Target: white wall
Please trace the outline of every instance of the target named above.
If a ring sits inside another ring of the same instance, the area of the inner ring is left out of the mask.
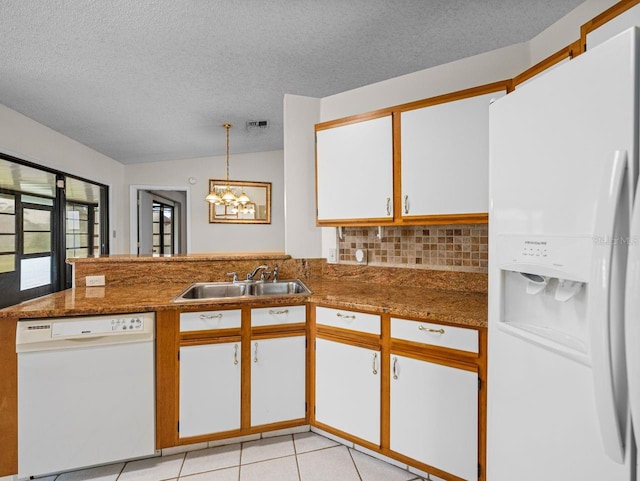
[[[533,65],[579,39],[581,26],[617,2],[619,0],[588,0],[528,42],[514,45],[387,80],[333,95],[321,99],[321,121],[326,121],[401,104],[514,77]]]
[[[555,23],[528,42],[530,61],[532,66],[561,49],[574,42],[580,38],[580,27],[587,22],[618,2],[618,0],[587,0],[567,15]]]
[[[285,239],[286,253],[299,258],[316,258],[322,256],[321,229],[316,227],[315,176],[315,140],[314,125],[320,121],[320,99],[287,94],[284,98],[284,178],[286,187],[285,196]]]
[[[519,44],[508,47],[390,79],[327,97],[321,99],[321,121],[326,121],[423,99],[451,92],[511,78],[528,67],[528,50],[526,44]]]
[[[27,117],[5,106],[0,103],[0,152],[66,173],[71,174],[104,184],[109,186],[110,224],[110,248],[112,253],[128,252],[128,217],[123,215],[129,194],[123,190],[124,166],[118,162]]]
[[[208,204],[204,199],[208,192],[208,179],[225,179],[225,156],[220,156],[134,164],[125,166],[125,190],[129,192],[130,185],[181,186],[188,190],[190,225],[190,244],[192,253],[267,252],[284,252],[284,195],[283,150],[266,152],[230,155],[230,180],[272,182],[272,201],[271,224],[209,224],[208,219]],[[131,206],[127,198],[126,214],[128,223]],[[191,176],[198,180],[195,185],[190,185],[188,180]]]

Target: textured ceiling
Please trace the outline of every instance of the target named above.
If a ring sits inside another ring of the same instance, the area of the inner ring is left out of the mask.
[[[580,4],[582,0],[136,0],[0,0],[0,103],[123,163],[131,163],[224,154],[224,121],[235,125],[231,132],[231,153],[265,151],[283,148],[282,105],[284,93],[322,97],[520,42],[527,41]],[[269,120],[269,129],[246,131],[246,120]]]

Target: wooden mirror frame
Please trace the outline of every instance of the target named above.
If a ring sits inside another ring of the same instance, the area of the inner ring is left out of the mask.
[[[228,184],[239,195],[244,188],[265,188],[265,194],[264,215],[254,219],[248,218],[232,218],[232,214],[224,214],[221,217],[216,209],[228,209],[222,204],[218,205],[214,204],[209,204],[209,223],[223,223],[246,224],[271,224],[271,182],[265,182],[242,181],[219,179],[209,179],[209,192],[213,191],[214,187],[223,188]],[[255,204],[256,197],[261,197],[246,192],[251,200],[251,203]],[[260,212],[260,208],[262,204],[256,205],[256,213]]]

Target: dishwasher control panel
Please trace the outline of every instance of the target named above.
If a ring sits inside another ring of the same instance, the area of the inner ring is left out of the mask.
[[[117,343],[130,343],[143,341],[149,339],[153,340],[155,331],[155,313],[150,311],[145,313],[133,313],[61,318],[37,319],[22,320],[18,321],[16,333],[16,353],[43,349],[48,350],[52,349],[85,347],[90,345],[105,345]]]
[[[100,319],[69,321],[69,320],[58,322],[52,321],[52,337],[65,336],[73,336],[93,334],[102,334],[121,331],[140,331],[144,330],[144,322],[142,318],[137,316],[127,317],[101,318]]]

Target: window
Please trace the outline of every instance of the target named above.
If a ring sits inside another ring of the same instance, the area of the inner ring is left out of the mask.
[[[0,293],[0,308],[71,286],[71,267],[64,262],[70,257],[85,257],[93,254],[108,253],[108,237],[105,233],[109,223],[106,217],[108,190],[106,186],[73,177],[0,154]]]
[[[16,271],[16,219],[15,196],[10,194],[4,194],[0,193],[0,274],[5,273]]]
[[[155,201],[153,203],[153,254],[174,254],[173,231],[173,206]]]
[[[20,208],[22,216],[22,228],[20,233],[22,237],[20,259],[20,290],[22,291],[50,285],[52,281],[52,271],[53,249],[52,245],[53,221],[53,199],[28,195],[20,195]]]
[[[95,215],[99,212],[97,206],[94,206],[72,202],[67,202],[65,211],[66,213],[65,221],[66,225],[66,258],[77,257],[87,257],[91,255],[99,253],[95,246],[99,246],[99,224],[95,223]]]

